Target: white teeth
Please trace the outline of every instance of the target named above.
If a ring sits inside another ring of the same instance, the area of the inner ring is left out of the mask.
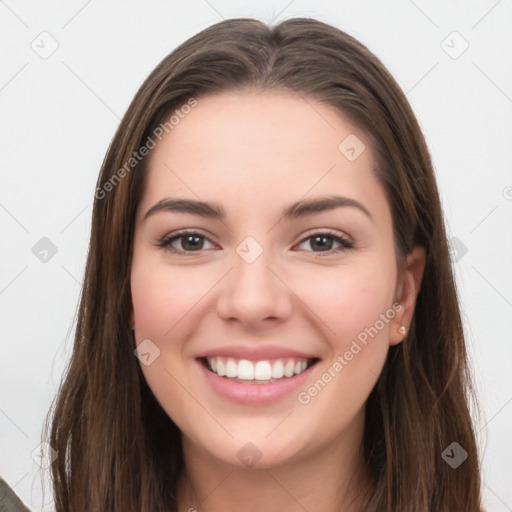
[[[227,361],[225,368],[225,373],[227,377],[232,378],[237,376],[237,364],[235,360],[231,358],[230,357]]]
[[[286,364],[284,368],[284,375],[287,377],[291,377],[293,376],[294,362],[293,360],[289,360]]]
[[[242,380],[270,381],[272,379],[290,378],[303,372],[308,368],[308,362],[304,359],[294,359],[290,358],[273,360],[272,361],[266,360],[255,362],[243,359],[237,360],[233,358],[213,357],[207,359],[209,366],[213,372],[222,377],[235,378]]]
[[[272,366],[271,375],[272,378],[282,378],[284,375],[284,366],[282,361],[278,360],[277,362],[276,360]]]
[[[256,364],[255,368],[254,377],[255,380],[270,380],[271,376],[271,366],[269,362],[267,361],[261,361]]]
[[[238,363],[238,373],[237,377],[242,380],[254,380],[254,374],[255,372],[254,365],[251,361],[245,360],[240,360]]]

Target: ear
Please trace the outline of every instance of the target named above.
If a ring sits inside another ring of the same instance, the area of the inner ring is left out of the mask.
[[[403,307],[397,313],[390,326],[389,345],[395,345],[403,341],[407,334],[401,334],[398,329],[403,325],[408,333],[411,324],[418,294],[420,289],[426,262],[426,255],[424,247],[416,246],[407,257],[404,269],[399,273],[395,295],[395,301],[400,303]]]

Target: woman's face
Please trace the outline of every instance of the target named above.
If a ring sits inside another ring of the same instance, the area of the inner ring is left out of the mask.
[[[403,287],[397,269],[390,209],[383,190],[372,170],[372,152],[364,133],[349,124],[330,106],[296,95],[248,92],[201,97],[151,152],[145,192],[137,212],[131,280],[135,334],[143,373],[158,402],[183,432],[184,445],[197,454],[233,465],[269,467],[307,457],[325,449],[347,453],[360,447],[366,400],[381,371],[390,344],[399,343],[404,336],[397,331],[411,307],[401,307]]]

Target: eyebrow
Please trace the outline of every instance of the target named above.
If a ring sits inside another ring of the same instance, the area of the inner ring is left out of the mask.
[[[354,199],[343,196],[334,195],[315,199],[303,200],[294,203],[284,209],[282,213],[282,219],[287,220],[294,219],[327,211],[342,207],[352,207],[362,211],[373,223],[374,220],[367,208],[362,204]],[[142,220],[144,221],[149,217],[159,212],[173,212],[186,213],[219,220],[225,219],[226,215],[225,210],[219,205],[196,200],[186,199],[180,199],[168,197],[163,199],[158,202],[147,211]]]

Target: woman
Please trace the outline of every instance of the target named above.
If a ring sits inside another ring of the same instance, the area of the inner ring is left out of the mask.
[[[230,19],[206,29],[177,48],[147,78],[128,109],[106,154],[96,189],[90,246],[72,359],[52,412],[48,441],[60,456],[51,467],[57,511],[271,510],[374,511],[481,511],[479,463],[468,402],[472,395],[462,326],[437,186],[425,140],[405,96],[379,60],[362,44],[336,28],[311,19],[289,19],[272,28],[254,19]]]

